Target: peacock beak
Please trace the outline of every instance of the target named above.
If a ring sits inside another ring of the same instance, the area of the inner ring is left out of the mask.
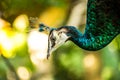
[[[52,30],[49,35],[48,38],[48,46],[47,55],[47,59],[48,59],[51,53],[56,49],[55,44],[56,46],[56,40],[57,34],[55,30]]]
[[[47,55],[47,59],[48,59],[50,55],[53,51],[53,47],[50,45],[54,45],[52,44],[51,43],[50,39],[48,39],[48,46]]]

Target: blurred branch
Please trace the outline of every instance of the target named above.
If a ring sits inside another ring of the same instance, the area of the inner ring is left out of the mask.
[[[80,0],[79,3],[73,5],[73,9],[72,7],[68,21],[66,25],[72,25],[78,27],[80,25],[85,24],[86,18],[85,19],[86,8],[87,6],[86,5],[87,1],[85,0],[84,1],[82,0],[83,1]]]
[[[2,55],[1,56],[2,58],[8,67],[10,71],[12,71],[14,74],[15,79],[16,77],[16,80],[20,80],[16,72],[14,67],[7,58]]]

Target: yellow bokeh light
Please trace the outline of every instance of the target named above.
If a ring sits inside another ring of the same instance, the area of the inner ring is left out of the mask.
[[[23,14],[19,16],[15,19],[15,20],[13,24],[13,27],[17,30],[21,32],[25,31],[29,24],[29,21],[27,15]]]
[[[13,36],[12,28],[11,27],[10,23],[0,18],[0,50],[3,56],[8,57],[6,58],[11,57],[15,54],[13,54],[14,45],[13,45],[11,37]]]
[[[25,29],[27,28],[29,21],[28,23],[28,19],[26,15],[21,15],[19,16],[18,16],[14,22],[14,28],[17,28],[15,29],[20,31],[19,32],[14,30],[13,29],[10,24],[10,23],[0,18],[0,51],[3,55],[4,56],[8,58],[14,57],[15,55],[15,51],[19,49],[19,48],[25,44],[26,40],[26,35],[25,34],[27,33],[20,33],[26,30]]]
[[[97,60],[95,56],[96,55],[91,54],[87,55],[84,59],[84,63],[85,67],[91,69],[95,69],[96,68],[98,64],[97,65]]]
[[[8,36],[6,32],[4,31],[0,31],[0,41],[1,49],[1,53],[6,57],[11,57],[15,54],[13,54],[14,46],[12,42],[11,36]]]
[[[65,8],[63,9],[64,8],[55,7],[51,7],[49,8],[45,11],[41,14],[43,15],[40,15],[39,20],[39,22],[42,22],[47,25],[52,26],[56,26],[60,24],[62,24],[60,23],[64,20],[65,16]]]
[[[30,76],[30,74],[28,70],[26,69],[28,68],[26,68],[22,66],[17,69],[18,76],[19,76],[21,80],[29,80]]]
[[[13,43],[14,43],[14,47],[17,48],[19,48],[25,44],[26,40],[26,35],[23,33],[15,33],[12,39]]]
[[[6,28],[6,29],[10,27],[10,23],[6,21],[1,18],[0,19],[0,30]]]

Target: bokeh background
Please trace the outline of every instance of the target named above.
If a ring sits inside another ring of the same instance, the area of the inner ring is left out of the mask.
[[[86,12],[87,0],[0,0],[0,56],[0,80],[120,80],[120,36],[118,35],[109,45],[102,49],[98,51],[87,51],[80,48],[70,41],[66,43],[58,49],[50,56],[49,60],[46,59],[48,33],[46,32],[38,32],[39,23],[43,23],[48,26],[57,28],[63,25],[72,25],[74,26],[83,32],[84,32],[85,27],[86,23]]]

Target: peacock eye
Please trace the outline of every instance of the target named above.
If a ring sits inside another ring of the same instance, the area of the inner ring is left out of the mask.
[[[63,32],[60,32],[61,35]]]
[[[64,32],[59,32],[58,35],[62,34]]]
[[[56,39],[52,38],[53,41]]]
[[[54,37],[52,37],[51,40],[54,41],[57,39]]]

